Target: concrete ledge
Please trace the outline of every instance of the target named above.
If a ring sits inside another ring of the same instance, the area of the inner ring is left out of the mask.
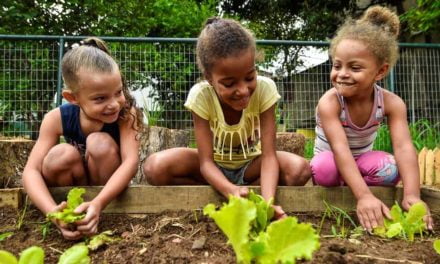
[[[208,186],[163,186],[159,187],[153,186],[138,185],[136,186],[131,186],[127,189],[116,199],[109,204],[104,212],[109,213],[126,213],[130,214],[153,213],[169,210],[191,210],[203,208],[206,204],[211,203],[220,204],[226,200],[212,188]],[[293,187],[279,186],[277,192],[277,202],[282,205],[284,210],[288,212],[302,212],[323,211],[325,208],[323,201],[341,208],[345,210],[354,210],[356,203],[353,195],[348,187],[341,187],[327,188],[315,186]],[[0,207],[9,206],[20,208],[22,205],[22,201],[26,194],[20,187],[15,189],[0,189]],[[389,206],[393,205],[395,201],[401,201],[403,192],[402,187],[370,187],[373,193],[386,204]],[[423,187],[421,191],[422,198],[429,206],[432,211],[440,211],[440,190],[431,188]],[[50,190],[56,201],[59,202],[66,199],[67,193],[72,187],[57,187]],[[101,191],[102,187],[97,186],[86,187],[85,200],[90,200],[94,197]],[[259,193],[260,187],[251,187]]]

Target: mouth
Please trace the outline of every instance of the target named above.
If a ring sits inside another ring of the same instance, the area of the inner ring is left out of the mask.
[[[340,82],[336,82],[336,84],[340,87],[347,87],[355,85],[353,84],[355,83]]]

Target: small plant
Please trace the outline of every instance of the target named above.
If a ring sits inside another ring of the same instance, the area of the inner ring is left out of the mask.
[[[158,103],[156,102],[151,102],[152,106],[149,110],[147,100],[144,96],[143,98],[143,113],[146,120],[146,124],[149,126],[156,126],[162,115],[164,111],[163,107]]]
[[[237,263],[295,263],[295,259],[311,259],[313,252],[319,248],[319,238],[312,226],[308,223],[299,223],[295,217],[289,217],[270,223],[270,220],[274,213],[272,206],[272,200],[267,203],[261,196],[256,194],[251,191],[248,199],[232,196],[229,197],[229,201],[217,211],[214,204],[207,204],[204,209],[204,214],[212,218],[218,226],[228,238],[228,243],[232,245],[237,258]]]
[[[1,233],[0,236],[0,242],[10,237],[15,233],[11,232],[3,232],[5,233]]]
[[[88,255],[89,252],[88,247],[82,244],[78,244],[73,246],[68,249],[61,255],[59,259],[58,264],[89,264],[90,262],[90,258]]]
[[[325,201],[323,201],[326,208],[323,214],[320,225],[318,230],[318,234],[321,234],[323,224],[326,218],[331,219],[329,220],[335,221],[335,225],[332,224],[331,228],[332,236],[335,237],[345,238],[352,237],[360,236],[363,232],[361,227],[356,224],[347,212],[340,208],[329,204]]]
[[[11,253],[7,251],[3,250],[0,250],[0,263],[3,264],[43,264],[45,255],[43,249],[37,246],[33,246],[24,250],[20,253],[20,257],[19,260]]]
[[[423,218],[427,213],[426,207],[421,201],[412,205],[408,212],[404,212],[397,203],[392,207],[390,212],[392,219],[384,219],[384,226],[378,227],[373,230],[373,233],[379,236],[384,237],[390,238],[397,237],[405,239],[405,240],[414,241],[414,235],[419,234],[423,237],[423,231],[426,230],[426,225]]]
[[[42,223],[40,227],[41,229],[42,237],[42,241],[44,241],[45,240],[47,236],[51,231],[52,222],[50,221],[46,221]]]
[[[47,216],[48,219],[51,220],[55,219],[60,220],[66,223],[73,223],[84,218],[85,217],[85,213],[81,213],[81,214],[74,213],[75,208],[79,206],[79,205],[83,203],[83,199],[82,196],[85,192],[85,188],[74,188],[69,191],[69,192],[67,196],[67,205],[65,209],[62,210],[64,211],[58,212],[48,213]]]

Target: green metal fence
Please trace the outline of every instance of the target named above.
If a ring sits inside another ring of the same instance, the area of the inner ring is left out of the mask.
[[[39,125],[46,112],[62,103],[61,93],[62,85],[60,62],[63,55],[72,45],[85,37],[77,36],[32,36],[0,35],[0,137],[22,137],[34,139],[38,136]],[[172,128],[191,129],[192,125],[191,116],[183,107],[188,90],[201,78],[195,64],[195,39],[102,37],[107,41],[114,56],[117,60],[139,105],[150,114],[150,123]],[[314,130],[314,109],[319,98],[331,85],[329,81],[330,64],[327,53],[328,42],[277,41],[259,40],[258,47],[264,54],[264,58],[259,64],[259,73],[274,78],[282,97],[277,114],[279,130],[294,131],[299,129],[307,131]],[[382,82],[383,86],[401,96],[407,104],[409,123],[425,118],[434,124],[440,122],[440,44],[420,44],[400,43],[400,59],[390,75]]]

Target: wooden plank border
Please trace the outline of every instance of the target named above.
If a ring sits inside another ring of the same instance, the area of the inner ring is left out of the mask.
[[[203,208],[206,204],[211,203],[220,204],[226,201],[222,196],[209,186],[162,186],[134,185],[125,190],[120,196],[109,204],[104,212],[107,213],[124,213],[131,214],[154,213],[170,210],[193,210]],[[283,207],[288,212],[300,212],[323,211],[325,208],[323,201],[341,208],[345,210],[351,210],[355,209],[356,203],[353,195],[348,187],[339,187],[327,188],[316,186],[292,187],[281,186],[278,187],[276,199]],[[12,189],[0,189],[0,207],[10,206],[14,208],[21,208],[25,194],[22,188],[16,188]],[[371,187],[372,192],[387,205],[390,206],[396,201],[401,202],[403,191],[401,187]],[[421,190],[422,199],[427,203],[432,211],[440,212],[440,190],[426,187],[424,186]],[[64,200],[71,187],[58,187],[49,189],[57,202]],[[94,186],[88,186],[86,190],[85,200],[90,200],[98,194],[102,187]],[[251,186],[258,193],[261,188]]]
[[[131,186],[125,191],[104,210],[108,213],[126,213],[130,214],[151,213],[155,213],[169,210],[173,211],[178,210],[194,210],[203,208],[207,203],[214,203],[219,205],[226,201],[223,197],[212,188],[208,186],[151,186],[140,185],[136,186]],[[288,212],[302,212],[321,211],[325,210],[324,200],[328,203],[339,207],[345,210],[355,210],[356,202],[349,188],[345,187],[326,188],[315,186],[304,186],[298,187],[288,186],[279,186],[277,192],[276,200],[282,205],[284,210]],[[372,187],[371,189],[376,196],[390,206],[401,196],[402,189],[398,187],[396,188],[382,187]],[[56,201],[59,202],[65,199],[67,191],[71,188],[52,188],[51,191]],[[84,199],[89,200],[98,194],[102,187],[86,187],[87,191]],[[260,188],[251,186],[256,192],[260,192]]]

